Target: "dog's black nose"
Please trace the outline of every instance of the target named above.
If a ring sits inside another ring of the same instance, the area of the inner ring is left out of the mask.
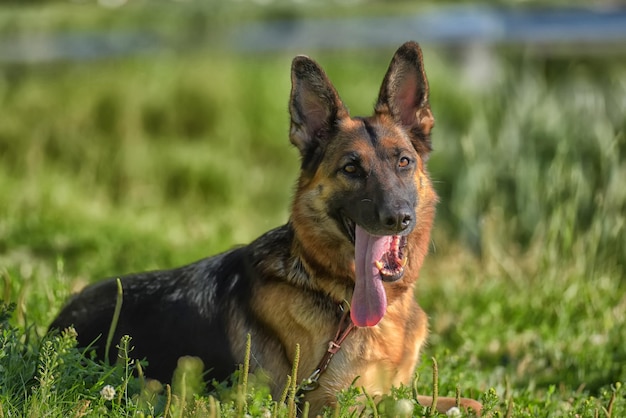
[[[403,231],[408,228],[411,224],[413,216],[409,211],[405,210],[398,210],[398,211],[388,215],[383,219],[383,223],[385,227],[391,231],[395,232],[399,232]]]

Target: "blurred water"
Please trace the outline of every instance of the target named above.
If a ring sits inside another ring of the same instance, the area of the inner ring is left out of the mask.
[[[21,35],[17,37],[0,39],[0,62],[44,62],[58,60],[89,60],[162,51],[167,49],[192,48],[220,45],[225,48],[249,52],[262,52],[286,50],[343,49],[366,47],[393,47],[411,38],[420,42],[451,45],[484,44],[508,44],[547,47],[567,47],[575,53],[596,53],[600,51],[624,52],[626,48],[626,9],[622,8],[511,9],[475,6],[455,6],[442,8],[434,8],[418,15],[389,17],[306,19],[254,22],[233,26],[218,39],[197,39],[184,45],[148,31],[117,33],[99,32],[67,32],[49,36]]]
[[[410,39],[416,39],[423,43],[464,44],[480,42],[486,43],[547,44],[561,43],[578,44],[626,42],[626,9],[596,9],[592,8],[578,9],[502,9],[473,6],[458,6],[436,9],[419,15],[403,17],[381,17],[346,19],[324,19],[296,21],[262,22],[234,29],[232,33],[235,44],[241,49],[257,51],[279,50],[297,48],[352,48],[366,46],[394,46]]]

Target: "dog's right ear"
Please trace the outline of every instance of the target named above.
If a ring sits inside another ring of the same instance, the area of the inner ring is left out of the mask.
[[[331,136],[336,126],[336,121],[349,115],[347,110],[321,67],[313,60],[305,56],[298,56],[292,61],[291,76],[292,86],[289,107],[291,119],[290,140],[300,151],[303,158],[307,158],[311,151],[318,148],[323,142]]]

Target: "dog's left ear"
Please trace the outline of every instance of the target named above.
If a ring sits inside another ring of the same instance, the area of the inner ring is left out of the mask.
[[[413,145],[422,158],[426,158],[431,150],[430,132],[434,124],[434,118],[431,111],[428,99],[429,95],[428,81],[424,70],[422,52],[418,44],[411,41],[402,45],[395,54],[382,83],[375,109],[376,114],[390,114],[396,122],[402,125],[410,135]]]

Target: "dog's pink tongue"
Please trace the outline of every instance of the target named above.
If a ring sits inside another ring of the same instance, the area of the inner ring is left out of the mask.
[[[387,300],[379,269],[375,266],[375,261],[380,260],[389,247],[390,237],[380,237],[371,235],[357,225],[355,229],[355,287],[351,304],[351,317],[354,324],[361,327],[370,327],[376,325],[382,318],[386,312]]]

